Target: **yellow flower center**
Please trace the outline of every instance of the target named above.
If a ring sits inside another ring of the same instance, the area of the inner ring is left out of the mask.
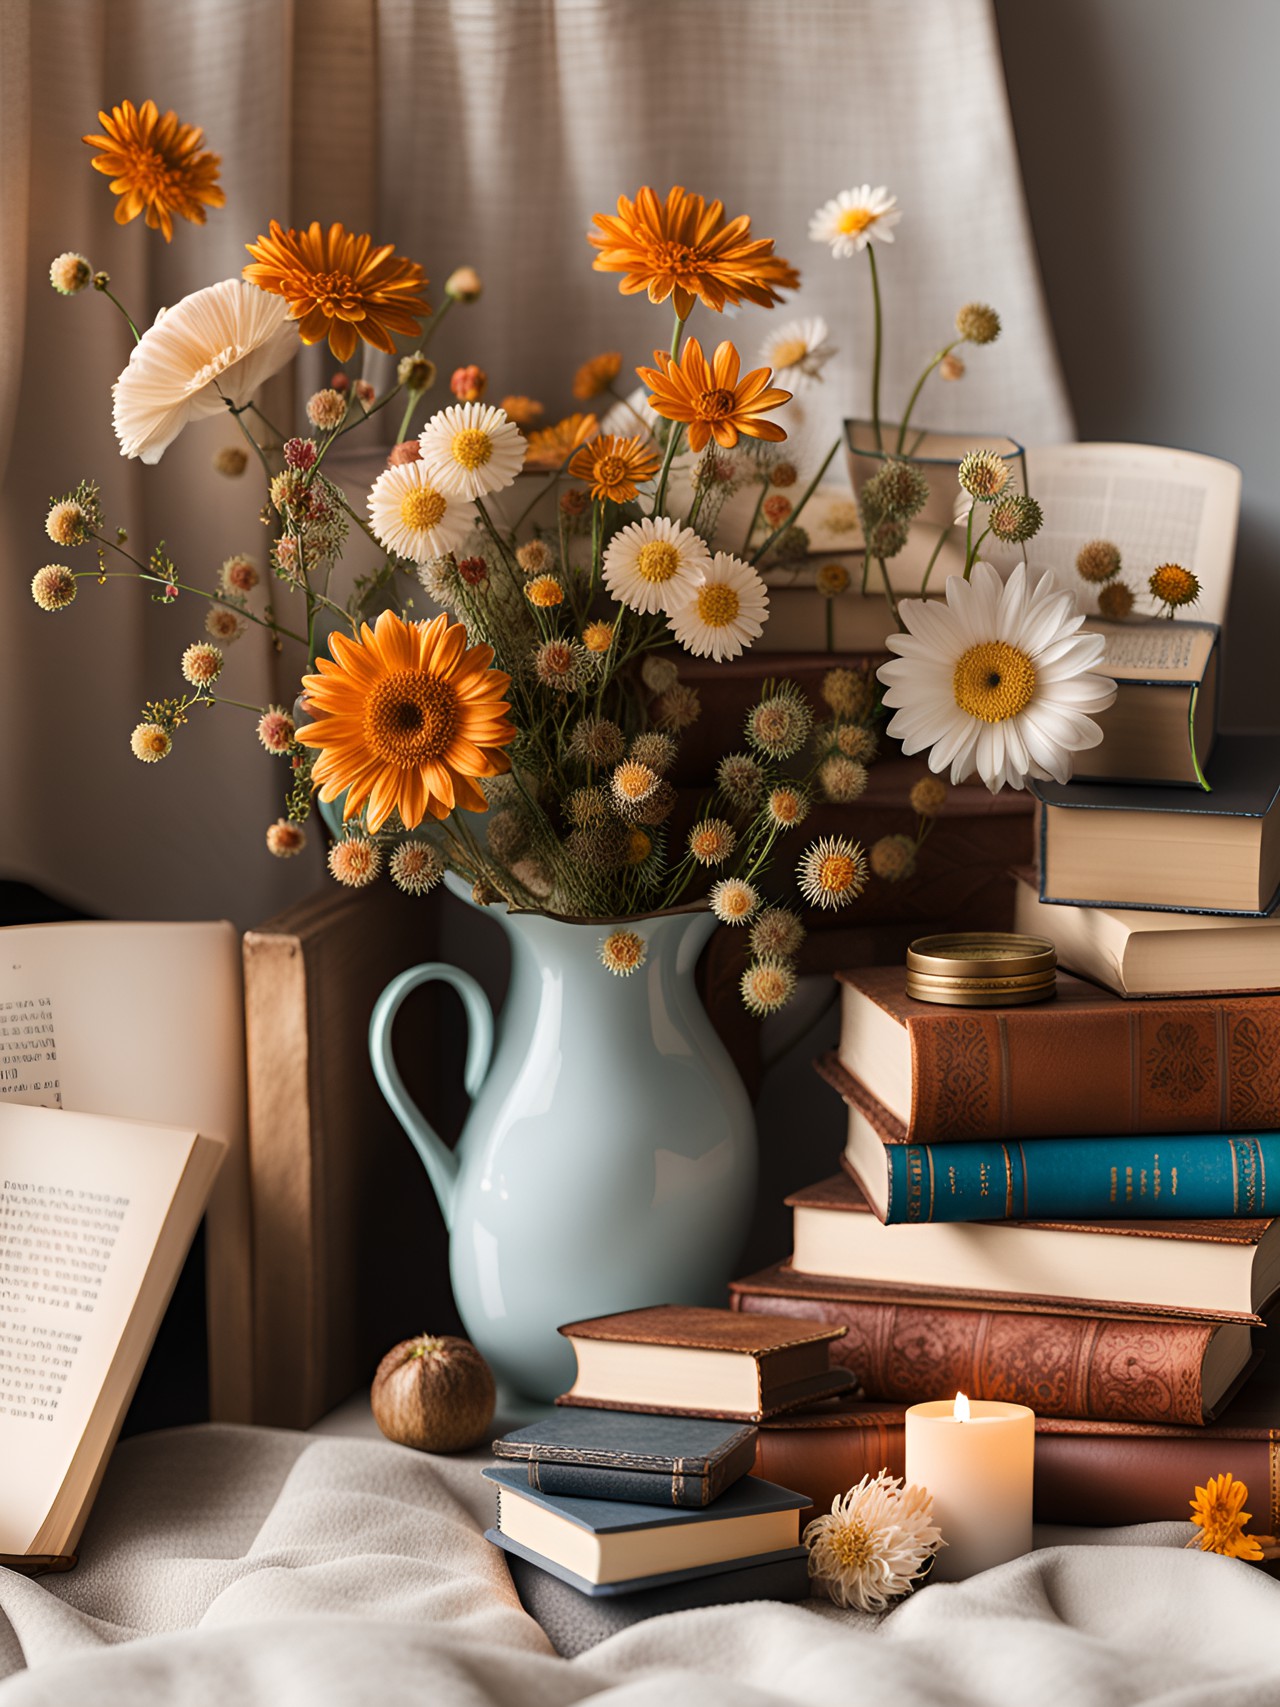
[[[650,767],[635,761],[630,761],[620,766],[615,774],[614,783],[618,793],[627,799],[636,802],[642,801],[652,792],[657,782],[657,775]]]
[[[600,621],[587,624],[583,634],[583,642],[588,650],[595,653],[601,653],[609,650],[613,637],[613,625]]]
[[[455,433],[451,443],[451,452],[454,460],[463,468],[471,472],[484,465],[492,456],[493,444],[489,434],[478,428],[466,428]]]
[[[650,246],[650,261],[654,271],[680,275],[695,269],[700,257],[697,250],[679,242],[668,240],[659,240]]]
[[[140,743],[147,752],[162,755],[167,753],[170,743],[168,735],[157,726],[148,730],[140,739]]]
[[[788,993],[788,979],[784,973],[773,967],[761,967],[754,972],[751,979],[751,993],[760,1004],[767,1006],[780,1005]]]
[[[867,207],[848,208],[840,213],[837,223],[837,229],[841,235],[857,235],[875,223],[879,216]]]
[[[644,948],[643,940],[637,933],[621,930],[613,933],[607,938],[603,946],[605,964],[612,969],[627,970],[635,968],[640,962]]]
[[[771,796],[770,805],[772,814],[779,823],[792,824],[800,814],[800,798],[793,790],[779,789]]]
[[[832,853],[824,857],[817,868],[816,884],[825,894],[842,895],[854,887],[858,874],[857,863],[852,856],[844,853]]]
[[[853,1519],[845,1519],[838,1526],[833,1525],[825,1538],[829,1549],[843,1569],[862,1569],[875,1558],[875,1535],[863,1522]]]
[[[563,600],[563,589],[558,581],[553,576],[542,576],[527,584],[525,591],[530,603],[539,608],[552,608],[558,606]]]
[[[652,584],[665,583],[675,576],[680,566],[680,553],[675,545],[667,541],[653,540],[647,542],[640,548],[636,561],[636,572],[646,581]]]
[[[594,472],[595,483],[602,488],[610,489],[617,488],[628,481],[629,467],[623,458],[613,455],[609,455],[602,458],[596,465]]]
[[[775,346],[772,352],[772,361],[775,369],[783,369],[801,362],[808,353],[808,346],[804,338],[796,336],[782,341]]]
[[[625,858],[627,865],[638,865],[648,858],[652,848],[651,838],[640,828],[633,828],[629,831]]]
[[[375,684],[365,703],[362,732],[370,753],[381,762],[408,770],[439,761],[449,748],[457,728],[459,708],[456,690],[446,681],[419,669],[390,673]]]
[[[400,504],[400,519],[404,526],[415,531],[424,531],[436,527],[444,517],[447,507],[447,500],[442,494],[427,486],[415,486],[405,493]]]
[[[1037,675],[1030,659],[1024,652],[1004,641],[990,641],[971,646],[957,661],[953,678],[953,691],[956,705],[970,716],[988,723],[1003,722],[1021,713],[1034,697]]]
[[[737,401],[734,391],[722,388],[701,392],[698,398],[697,407],[699,416],[706,420],[722,420],[734,413]]]
[[[362,294],[354,278],[347,271],[301,273],[290,278],[289,297],[308,298],[329,318],[356,318],[362,303]]]
[[[739,616],[740,600],[736,589],[724,583],[711,583],[700,587],[696,601],[699,618],[706,627],[716,628],[728,626]]]
[[[1179,565],[1167,564],[1154,571],[1150,579],[1151,590],[1158,600],[1173,605],[1191,602],[1198,591],[1197,578]]]

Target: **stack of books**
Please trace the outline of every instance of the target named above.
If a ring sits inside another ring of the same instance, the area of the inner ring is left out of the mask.
[[[733,1285],[736,1310],[818,1320],[847,1328],[834,1350],[874,1399],[819,1418],[791,1418],[763,1434],[757,1469],[786,1474],[817,1502],[883,1462],[901,1471],[901,1408],[955,1392],[1029,1404],[1038,1413],[1037,1515],[1048,1520],[1118,1522],[1117,1485],[1124,1521],[1183,1516],[1195,1479],[1242,1466],[1280,1424],[1280,1410],[1246,1381],[1260,1356],[1265,1311],[1280,1285],[1280,997],[1256,991],[1135,999],[1061,972],[1056,999],[1034,1006],[962,1009],[910,999],[904,969],[883,967],[842,974],[840,1047],[818,1069],[848,1105],[847,1137],[839,1174],[794,1194],[792,1259]],[[1036,928],[1060,910],[1037,902]]]
[[[661,1612],[746,1600],[798,1600],[808,1596],[807,1554],[800,1542],[800,1518],[810,1503],[804,1495],[752,1475],[759,1423],[816,1401],[838,1399],[855,1385],[846,1370],[830,1365],[829,1350],[845,1333],[841,1326],[744,1317],[723,1310],[659,1305],[562,1327],[578,1357],[578,1377],[555,1414],[493,1443],[500,1464],[483,1472],[497,1487],[497,1513],[487,1538],[505,1551],[521,1598],[563,1655],[577,1652],[616,1629]]]

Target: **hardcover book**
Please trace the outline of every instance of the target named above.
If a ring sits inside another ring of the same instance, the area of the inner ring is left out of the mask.
[[[1220,736],[1206,773],[1211,791],[1191,793],[1179,788],[1073,782],[1036,782],[1030,786],[1041,804],[1039,861],[1042,900],[1053,903],[1262,916],[1273,912],[1280,894],[1280,740],[1276,736],[1232,734]]]
[[[732,1305],[745,1313],[821,1321],[848,1329],[834,1352],[858,1379],[864,1391],[907,1405],[959,1390],[977,1398],[1025,1404],[1042,1416],[1202,1425],[1235,1389],[1254,1361],[1249,1324],[1167,1316],[1105,1315],[990,1301],[984,1306],[960,1295],[818,1279],[781,1263],[731,1285]]]
[[[566,1408],[492,1443],[495,1457],[526,1463],[529,1487],[548,1493],[697,1508],[710,1504],[751,1468],[755,1451],[755,1428],[701,1419],[630,1412]]]
[[[844,1161],[880,1220],[887,1223],[1013,1219],[1063,1221],[1162,1217],[1168,1219],[1259,1218],[1280,1214],[1280,1133],[1081,1137],[905,1143],[894,1139],[895,1124],[881,1104],[830,1053],[814,1063],[819,1073],[844,1098],[849,1111]]]
[[[1255,1528],[1261,1533],[1280,1533],[1280,1360],[1265,1359],[1214,1423],[1207,1427],[1078,1420],[1039,1416],[1036,1422],[1034,1515],[1037,1522],[1108,1526],[1186,1519],[1191,1491],[1228,1467],[1249,1487]],[[780,1481],[806,1495],[817,1511],[829,1511],[832,1500],[868,1474],[905,1475],[903,1406],[880,1400],[795,1412],[760,1427],[754,1474]]]
[[[778,1321],[749,1323],[731,1311],[690,1306],[662,1305],[561,1326],[578,1359],[577,1379],[557,1404],[757,1421],[768,1415],[847,1391],[853,1381],[845,1370],[829,1366],[829,1342],[840,1337],[843,1329]]]
[[[798,1512],[807,1504],[801,1495],[753,1477],[744,1477],[707,1510],[545,1494],[528,1487],[523,1470],[497,1465],[481,1472],[498,1487],[496,1525],[487,1538],[552,1572],[584,1594],[624,1594],[680,1581],[728,1564],[761,1563],[791,1552],[799,1546]]]
[[[1013,930],[1048,937],[1056,946],[1060,966],[1102,985],[1126,998],[1215,994],[1265,993],[1280,990],[1280,914],[1263,918],[1096,907],[1067,907],[1041,903],[1034,873],[1017,872]]]
[[[1259,996],[1181,998],[1132,1004],[1066,973],[1059,973],[1056,998],[1038,1005],[1004,1009],[956,1008],[918,1002],[906,996],[904,968],[880,967],[840,973],[843,1003],[838,1058],[892,1116],[891,1138],[900,1141],[1228,1131],[1257,1132],[1280,1129],[1280,998]]]
[[[228,1146],[190,1130],[38,1107],[0,1105],[0,1323],[0,1565],[31,1573],[69,1568],[115,1440]]]
[[[989,1299],[1073,1304],[1086,1312],[1198,1317],[1254,1323],[1280,1287],[1280,1222],[1274,1219],[1101,1221],[1083,1223],[995,1221],[960,1223],[938,1221],[900,1227],[882,1225],[854,1181],[844,1172],[785,1199],[793,1210],[793,1268],[801,1274],[913,1289],[924,1302],[940,1291],[982,1304]]]
[[[1220,633],[1216,624],[1153,618],[1144,622],[1110,623],[1094,618],[1081,631],[1102,635],[1107,646],[1097,670],[1117,682],[1116,699],[1108,709],[1093,715],[1104,735],[1100,745],[1075,755],[1074,779],[1177,784],[1201,788],[1215,740]]]

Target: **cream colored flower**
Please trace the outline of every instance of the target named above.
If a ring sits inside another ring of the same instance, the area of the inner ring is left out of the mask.
[[[664,613],[669,615],[676,604],[682,602],[710,564],[710,549],[692,530],[668,518],[644,519],[620,530],[611,541],[603,557],[603,581],[612,596],[627,607],[642,614]]]
[[[898,607],[909,632],[889,635],[886,645],[898,656],[876,672],[887,688],[883,702],[895,712],[886,732],[901,741],[908,756],[929,748],[929,769],[939,774],[949,767],[953,784],[977,772],[993,793],[1005,786],[1023,788],[1029,778],[1068,780],[1075,753],[1099,745],[1103,732],[1091,717],[1113,703],[1117,684],[1094,671],[1106,651],[1103,636],[1078,634],[1085,617],[1050,572],[1035,574],[1019,564],[1004,585],[990,564],[977,563],[968,582],[956,574],[946,580],[946,602],[906,600]]]
[[[886,188],[866,185],[844,191],[818,209],[810,221],[809,236],[813,241],[829,243],[834,258],[843,258],[854,255],[872,241],[893,242],[893,227],[901,218],[896,197],[889,195]]]
[[[867,883],[868,865],[861,845],[844,836],[823,837],[807,847],[798,864],[796,875],[801,894],[812,906],[832,910],[848,905],[861,894]]]
[[[416,839],[403,842],[392,852],[389,862],[389,873],[394,884],[405,893],[415,896],[426,894],[439,883],[444,874],[444,862],[439,853],[430,843]]]
[[[474,509],[471,503],[445,493],[430,477],[421,461],[389,466],[376,480],[366,501],[373,533],[386,549],[417,565],[455,550],[465,538],[474,522]]]
[[[672,598],[668,625],[682,646],[696,656],[711,655],[717,662],[737,656],[762,634],[768,615],[769,598],[764,583],[754,569],[729,553],[718,552],[690,585],[683,589],[679,600]]]
[[[746,923],[758,910],[760,903],[759,893],[752,884],[740,878],[730,877],[719,881],[712,886],[708,897],[711,910],[720,922],[730,925],[740,925]]]
[[[751,962],[743,973],[740,982],[740,992],[745,1006],[753,1016],[763,1018],[784,1006],[794,994],[797,980],[795,971],[786,960],[774,957],[768,957]]]
[[[477,402],[455,404],[436,413],[427,423],[419,438],[422,464],[432,482],[450,497],[474,499],[505,489],[515,481],[524,462],[528,442],[501,408]]]
[[[113,387],[113,422],[123,455],[154,464],[190,420],[225,414],[228,401],[241,406],[250,399],[265,380],[285,365],[301,348],[297,328],[288,318],[284,301],[236,278],[193,292],[170,310],[162,310],[131,352],[129,363]]]
[[[823,368],[837,352],[828,342],[828,325],[820,316],[788,322],[769,334],[760,347],[759,364],[773,369],[778,383],[794,391],[804,388],[804,382],[820,381]]]
[[[808,1524],[802,1538],[809,1551],[809,1573],[837,1605],[866,1612],[881,1612],[912,1585],[943,1541],[941,1530],[933,1522],[932,1497],[926,1489],[914,1486],[904,1488],[902,1480],[882,1471],[874,1478],[866,1474],[856,1486],[833,1500],[831,1511]]]
[[[647,955],[647,943],[638,933],[624,928],[612,930],[600,943],[600,957],[603,965],[611,972],[619,976],[629,976],[644,965]]]

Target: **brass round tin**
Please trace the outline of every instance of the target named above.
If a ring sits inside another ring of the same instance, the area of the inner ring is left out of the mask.
[[[948,1005],[992,1007],[1027,1004],[1051,998],[1056,992],[1056,949],[1052,942],[1042,937],[996,932],[967,932],[921,937],[911,944],[906,955],[906,993],[914,999]]]

